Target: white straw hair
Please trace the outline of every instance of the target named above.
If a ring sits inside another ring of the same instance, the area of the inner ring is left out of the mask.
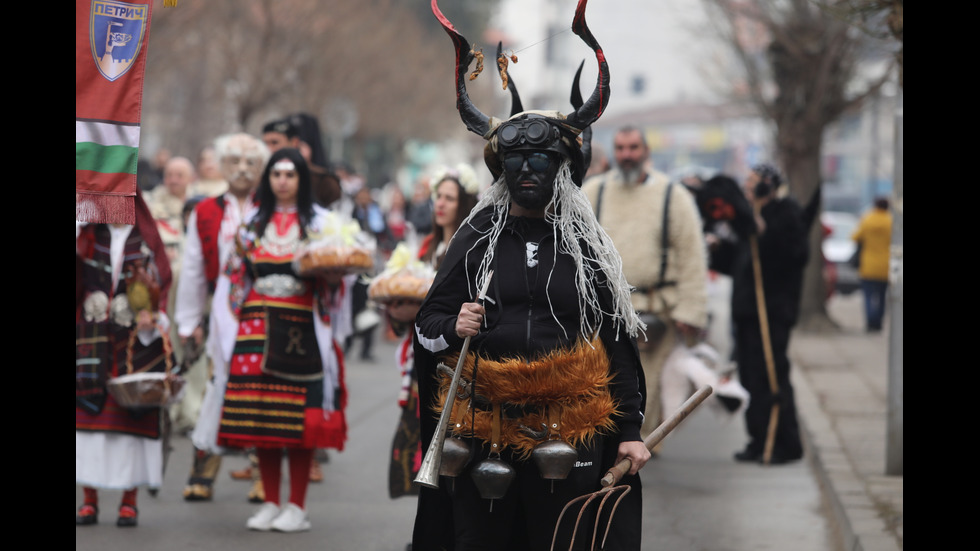
[[[566,158],[558,171],[553,199],[546,209],[545,220],[552,225],[557,241],[556,254],[568,254],[576,265],[575,283],[580,310],[580,334],[590,338],[599,331],[605,315],[611,317],[617,334],[622,326],[631,337],[646,329],[633,308],[630,295],[632,289],[622,272],[622,260],[611,239],[595,218],[593,207],[584,193],[572,180],[570,164]],[[467,256],[482,242],[486,241],[486,250],[478,268],[476,280],[481,285],[491,267],[498,239],[507,217],[511,200],[503,174],[487,191],[462,224],[468,224],[474,215],[486,208],[492,208],[491,225],[467,252]],[[612,312],[603,311],[595,282],[605,280],[612,299]],[[548,275],[549,288],[553,274]],[[469,289],[470,296],[476,291]],[[548,293],[549,303],[552,296]]]

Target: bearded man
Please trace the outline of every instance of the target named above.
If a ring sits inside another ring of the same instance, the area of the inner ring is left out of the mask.
[[[692,194],[683,186],[670,183],[667,176],[650,166],[650,151],[642,131],[637,127],[625,126],[614,134],[614,169],[589,179],[583,186],[601,224],[622,254],[624,274],[633,287],[632,302],[648,327],[646,338],[639,341],[648,397],[641,434],[645,437],[658,427],[667,412],[662,411],[661,380],[664,365],[672,350],[679,345],[693,346],[699,341],[707,325],[707,254],[698,210]]]
[[[270,153],[261,140],[248,134],[236,133],[221,136],[214,141],[221,171],[228,188],[223,194],[205,199],[198,203],[189,217],[181,271],[177,286],[175,318],[181,344],[186,349],[204,351],[187,377],[189,381],[200,381],[205,384],[190,384],[184,400],[200,403],[200,411],[192,437],[194,444],[194,459],[188,483],[183,492],[186,501],[211,500],[213,493],[213,481],[220,467],[219,450],[216,445],[216,431],[221,399],[220,394],[210,391],[216,378],[227,377],[227,367],[218,346],[221,331],[234,328],[223,328],[211,311],[212,296],[218,276],[224,269],[225,263],[234,246],[234,238],[244,216],[253,206],[254,193]]]

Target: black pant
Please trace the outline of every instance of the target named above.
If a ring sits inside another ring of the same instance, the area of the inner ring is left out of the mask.
[[[546,550],[551,548],[558,518],[564,506],[573,499],[600,489],[599,481],[615,458],[615,449],[610,450],[600,437],[592,447],[579,449],[579,466],[574,467],[566,479],[551,481],[542,478],[533,460],[518,461],[503,455],[516,471],[516,475],[503,498],[491,500],[483,498],[470,475],[474,464],[452,482],[445,478],[441,481],[450,483],[455,531],[455,551],[474,550]],[[642,490],[638,476],[628,476],[620,483],[632,486],[616,509],[606,549],[638,550],[640,546],[642,511]],[[576,549],[590,549],[599,501],[595,499],[588,507],[576,533]],[[583,505],[581,501],[564,513],[554,549],[568,549],[576,518]],[[604,507],[596,544],[602,541],[608,515],[616,498],[625,494],[617,490]]]
[[[763,454],[774,398],[771,390],[760,328],[758,320],[740,320],[736,324],[736,344],[738,372],[741,383],[750,394],[750,401],[745,413],[745,420],[749,441],[746,451],[755,455]],[[792,326],[788,324],[771,323],[769,327],[776,377],[779,389],[779,412],[772,457],[787,460],[799,459],[803,453],[792,385],[790,381],[790,362],[787,353]]]
[[[373,342],[376,326],[372,326],[368,328],[363,328],[359,331],[355,327],[355,332],[347,337],[344,346],[344,352],[345,356],[349,355],[352,351],[354,340],[359,338],[362,342],[360,355],[362,359],[368,360],[372,358],[373,352]],[[370,307],[368,300],[368,290],[369,284],[359,277],[351,289],[352,297],[352,314],[356,317],[360,313]]]

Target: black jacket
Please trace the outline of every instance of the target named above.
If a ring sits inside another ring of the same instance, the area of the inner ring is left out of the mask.
[[[758,238],[759,262],[761,266],[762,282],[768,319],[772,323],[795,324],[798,318],[804,271],[809,255],[808,228],[799,205],[791,197],[772,200],[762,208],[761,215],[765,223],[765,230]],[[732,316],[735,321],[757,321],[759,312],[756,297],[756,286],[751,247],[752,236],[743,234],[728,248],[712,252],[712,267],[732,277]]]

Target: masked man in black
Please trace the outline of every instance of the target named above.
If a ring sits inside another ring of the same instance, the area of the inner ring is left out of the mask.
[[[465,465],[421,491],[412,549],[548,549],[562,509],[571,499],[600,489],[600,479],[612,465],[627,457],[632,467],[622,483],[632,487],[613,517],[608,543],[617,549],[640,549],[641,494],[638,471],[651,456],[640,437],[645,388],[635,340],[643,326],[632,307],[619,253],[596,221],[589,202],[580,188],[588,164],[581,135],[601,114],[608,100],[608,70],[603,53],[584,22],[585,0],[580,0],[572,29],[596,52],[600,72],[593,96],[567,117],[556,111],[522,111],[503,121],[485,116],[468,100],[463,79],[472,57],[468,43],[432,2],[433,11],[457,46],[457,105],[466,127],[488,140],[484,158],[495,180],[451,241],[446,257],[416,318],[415,354],[420,390],[423,450],[433,441],[461,349],[469,345],[451,410],[451,431],[445,440],[459,443]],[[561,523],[558,539],[567,549],[575,514]],[[486,302],[474,300],[487,282]],[[575,541],[588,542],[580,532]]]

